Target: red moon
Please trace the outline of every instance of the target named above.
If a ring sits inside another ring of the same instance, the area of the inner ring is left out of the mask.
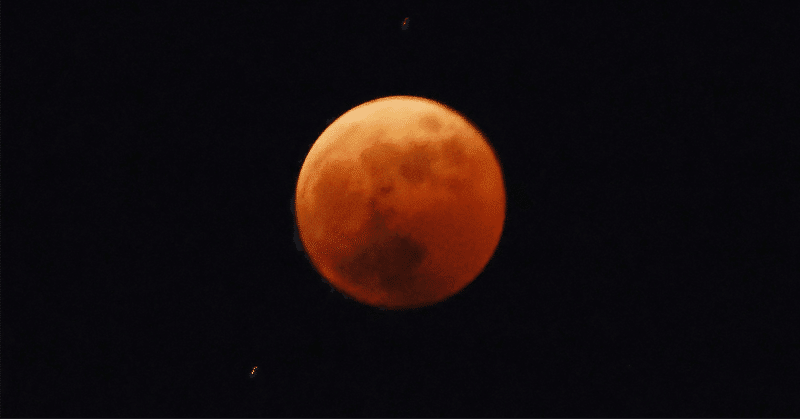
[[[479,130],[463,116],[439,102],[414,96],[393,96],[374,100],[353,108],[334,121],[319,137],[309,151],[299,174],[295,195],[296,222],[301,240],[313,265],[336,289],[359,302],[372,306],[391,309],[405,309],[432,305],[448,298],[463,289],[482,272],[497,248],[505,221],[506,193],[500,164],[492,148]]]

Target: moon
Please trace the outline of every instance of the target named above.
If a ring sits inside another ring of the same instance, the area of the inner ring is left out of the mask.
[[[328,126],[309,150],[298,176],[295,194],[295,212],[297,228],[306,253],[316,269],[338,291],[363,304],[394,310],[430,306],[453,296],[475,280],[491,259],[499,243],[505,221],[506,195],[500,162],[483,134],[463,115],[437,101],[413,96],[391,96],[370,101],[349,110]]]

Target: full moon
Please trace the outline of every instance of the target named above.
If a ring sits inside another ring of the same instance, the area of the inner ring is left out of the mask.
[[[454,110],[434,100],[410,96],[392,96],[369,101],[350,110],[331,123],[311,147],[300,170],[295,193],[295,215],[300,238],[311,261],[317,270],[338,291],[363,304],[390,309],[405,309],[433,305],[455,295],[479,276],[493,255],[499,242],[505,220],[506,194],[499,160],[483,135],[471,122]]]

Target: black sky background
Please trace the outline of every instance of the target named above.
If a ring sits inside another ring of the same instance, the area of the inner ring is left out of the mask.
[[[797,192],[798,138],[798,3],[726,2],[523,2],[501,5],[432,2],[414,5],[382,1],[363,9],[339,2],[130,2],[126,1],[4,2],[2,10],[3,142],[2,415],[13,417],[533,416],[797,416],[800,391],[796,307],[788,287],[798,280]],[[473,285],[440,305],[406,312],[380,311],[344,298],[323,282],[296,243],[291,199],[304,156],[331,119],[366,101],[389,95],[417,95],[443,102],[471,119],[491,142],[503,167],[508,199],[505,229],[494,257]]]

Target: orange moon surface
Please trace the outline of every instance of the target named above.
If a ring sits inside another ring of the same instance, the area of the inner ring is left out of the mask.
[[[479,130],[459,113],[436,101],[412,96],[393,96],[374,100],[353,108],[334,121],[320,136],[308,152],[298,177],[295,199],[295,215],[300,238],[312,263],[334,288],[361,303],[381,308],[402,309],[433,305],[457,293],[469,284],[482,272],[497,248],[505,221],[506,193],[500,164],[492,148]]]

